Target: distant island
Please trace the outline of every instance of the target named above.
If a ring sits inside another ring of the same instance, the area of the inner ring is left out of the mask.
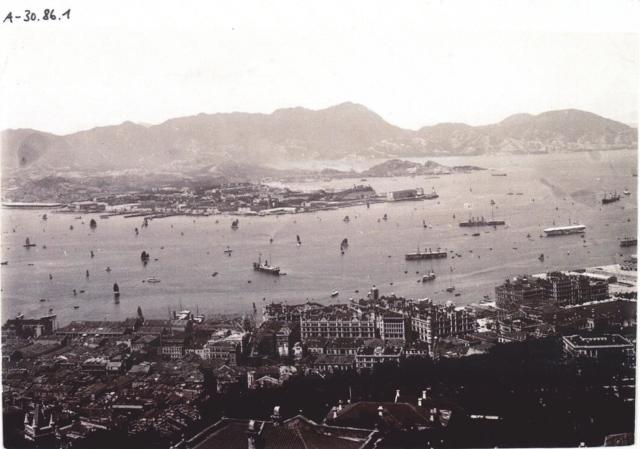
[[[119,125],[100,127],[62,136],[31,129],[12,129],[1,132],[3,172],[48,175],[70,172],[76,173],[135,170],[147,173],[167,173],[184,174],[205,170],[226,160],[249,161],[254,164],[278,167],[285,161],[337,160],[344,159],[392,159],[414,157],[459,156],[494,154],[520,154],[637,149],[637,130],[631,126],[587,112],[573,109],[550,111],[535,115],[518,113],[495,124],[475,126],[459,123],[443,123],[414,130],[396,127],[361,104],[344,103],[321,110],[298,108],[281,109],[269,114],[245,113],[240,112],[205,114],[171,119],[157,125],[144,125],[126,122]]]

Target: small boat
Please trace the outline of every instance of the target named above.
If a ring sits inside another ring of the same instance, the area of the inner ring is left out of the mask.
[[[627,189],[626,188],[623,190],[623,194],[625,195],[629,195],[632,193]]]
[[[455,289],[455,287],[453,286],[446,288],[446,291],[450,293],[452,293]]]
[[[74,309],[79,309],[79,306],[78,305],[74,305]]]
[[[45,302],[48,300],[46,298],[42,298],[41,297],[40,302]]]
[[[113,285],[113,289],[114,295],[119,296],[120,292],[119,287],[117,283],[114,283]]]
[[[227,247],[223,252],[229,256],[231,256],[231,255],[233,251],[228,245]]]
[[[351,220],[350,219],[348,215],[343,218],[343,222],[347,223]]]
[[[0,265],[8,265],[8,261],[2,261],[1,263],[0,261]]]
[[[298,235],[297,235],[296,234],[297,244],[299,245],[303,244],[301,242],[300,236]]]
[[[216,277],[218,274],[217,270],[216,272],[212,273],[212,277]]]
[[[334,291],[331,293],[331,297],[336,297],[340,294],[339,293],[338,291]]]
[[[29,238],[26,238],[25,244],[22,246],[26,248],[34,247],[37,245],[33,243],[31,243]]]
[[[107,266],[105,271],[109,273],[110,272],[112,271],[110,267],[108,266]]]
[[[349,245],[348,240],[347,238],[344,238],[341,243],[340,246],[341,251],[344,253],[344,250],[348,248]]]
[[[538,258],[540,261],[544,261],[545,257],[544,254],[541,253]]]
[[[423,222],[423,228],[427,229],[426,228],[428,227],[424,219]]]
[[[387,219],[388,221],[388,215],[385,213],[382,218],[382,219],[386,221]]]
[[[457,297],[461,296],[461,293],[456,293],[453,295]]]
[[[94,252],[92,249],[90,252],[90,256],[91,258],[95,257]]]
[[[97,223],[93,217],[90,221],[90,227],[91,229],[95,229],[97,227]]]
[[[240,220],[236,219],[232,221],[231,228],[235,230],[239,228],[239,221]]]
[[[481,233],[477,232],[472,234],[471,235],[475,237],[480,236],[480,234]]]
[[[422,280],[423,283],[435,280],[436,278],[435,272],[431,271],[427,274],[423,275]]]
[[[154,284],[156,283],[160,283],[162,281],[154,277],[152,277],[145,280],[147,281],[145,282]],[[146,281],[142,281],[144,282]]]
[[[73,225],[70,225],[69,228],[69,230],[73,230],[74,229]]]
[[[42,216],[42,220],[46,221],[48,219],[47,214],[43,214]]]

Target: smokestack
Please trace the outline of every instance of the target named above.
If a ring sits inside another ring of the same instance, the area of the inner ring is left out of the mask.
[[[400,390],[398,389],[397,388],[394,402],[397,403],[399,399],[400,395]]]
[[[339,400],[337,409],[338,411],[342,411],[343,407],[343,401],[341,400]]]
[[[422,405],[423,398],[418,398],[418,407],[422,407],[423,403]]]
[[[380,406],[382,405],[378,406],[378,415],[381,419],[382,418],[384,414],[384,410],[382,406]]]

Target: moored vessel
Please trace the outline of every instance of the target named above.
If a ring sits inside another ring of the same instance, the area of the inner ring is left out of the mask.
[[[260,254],[257,262],[253,262],[253,269],[260,272],[273,275],[280,276],[280,267],[270,265],[266,259],[263,264]]]
[[[439,247],[435,252],[430,248],[426,251],[421,251],[419,247],[418,247],[416,252],[410,253],[405,254],[405,260],[423,260],[443,258],[447,258],[447,251],[440,251]]]
[[[554,236],[571,234],[584,233],[586,230],[586,226],[579,224],[580,225],[575,225],[556,227],[547,228],[542,231],[548,236]]]

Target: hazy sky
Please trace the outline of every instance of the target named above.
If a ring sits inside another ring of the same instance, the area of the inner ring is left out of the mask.
[[[362,103],[395,125],[413,129],[443,121],[489,124],[517,112],[536,113],[551,109],[582,108],[626,123],[637,122],[639,71],[639,35],[623,33],[640,29],[637,1],[558,0],[550,1],[406,1],[402,2],[340,1],[283,1],[175,2],[114,3],[77,1],[35,1],[28,3],[33,12],[54,6],[58,15],[71,6],[70,21],[0,24],[0,129],[26,127],[62,133],[125,121],[158,123],[175,116],[230,111],[267,112],[283,107],[301,106],[316,109],[347,101]],[[24,1],[4,1],[0,15],[24,13]]]

